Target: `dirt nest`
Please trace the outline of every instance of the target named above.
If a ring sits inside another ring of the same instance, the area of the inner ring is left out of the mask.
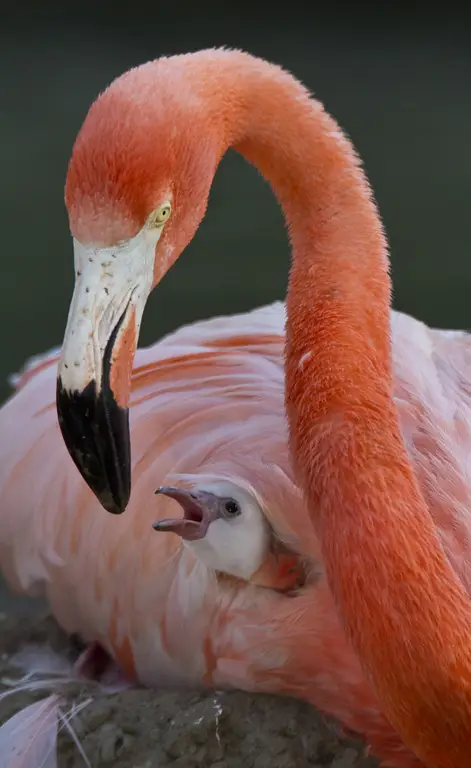
[[[68,704],[90,698],[91,702],[73,718],[72,723],[90,763],[93,768],[166,768],[266,768],[313,768],[317,766],[336,768],[374,768],[379,764],[366,756],[362,743],[339,738],[337,729],[309,706],[293,700],[266,696],[256,696],[238,692],[207,692],[130,690],[107,696],[86,685],[70,685],[60,690]],[[78,650],[63,634],[50,616],[21,618],[2,616],[0,620],[0,680],[20,676],[18,670],[11,667],[8,659],[25,644],[48,645],[70,657]],[[48,692],[17,692],[0,701],[0,724],[26,705],[46,696]],[[59,737],[58,768],[83,768],[85,764],[69,734],[63,729]],[[0,756],[1,768],[9,768],[2,761]]]

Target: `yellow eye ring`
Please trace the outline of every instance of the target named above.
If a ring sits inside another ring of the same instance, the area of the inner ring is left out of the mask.
[[[149,227],[162,227],[167,221],[170,217],[172,208],[170,201],[165,201],[154,210],[149,217],[148,222]]]

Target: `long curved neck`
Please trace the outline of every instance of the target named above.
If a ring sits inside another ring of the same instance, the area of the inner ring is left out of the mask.
[[[286,396],[292,451],[322,548],[328,580],[351,641],[375,687],[386,715],[408,745],[429,767],[455,768],[471,766],[471,605],[463,587],[449,565],[410,465],[393,401],[389,320],[390,302],[387,250],[379,217],[365,177],[352,148],[336,124],[293,78],[270,65],[244,63],[239,69],[235,61],[227,75],[227,90],[217,88],[218,113],[227,126],[226,104],[233,120],[228,142],[258,168],[272,185],[285,213],[293,250],[287,305]]]

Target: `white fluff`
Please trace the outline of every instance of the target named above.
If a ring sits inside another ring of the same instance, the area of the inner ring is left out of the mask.
[[[183,541],[184,546],[188,547],[208,568],[247,580],[263,565],[268,555],[270,544],[270,530],[265,516],[255,496],[245,489],[227,480],[219,480],[199,486],[194,486],[192,490],[204,490],[221,497],[231,497],[240,504],[241,514],[233,519],[218,519],[210,524],[207,534],[201,539],[193,541]]]

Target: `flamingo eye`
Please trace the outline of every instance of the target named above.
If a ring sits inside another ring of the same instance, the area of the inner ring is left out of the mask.
[[[148,226],[152,228],[158,227],[162,227],[170,217],[172,209],[170,201],[166,201],[158,206],[150,215],[148,219]]]
[[[236,500],[232,499],[228,499],[224,504],[224,516],[231,518],[241,515],[241,510],[240,506]]]

